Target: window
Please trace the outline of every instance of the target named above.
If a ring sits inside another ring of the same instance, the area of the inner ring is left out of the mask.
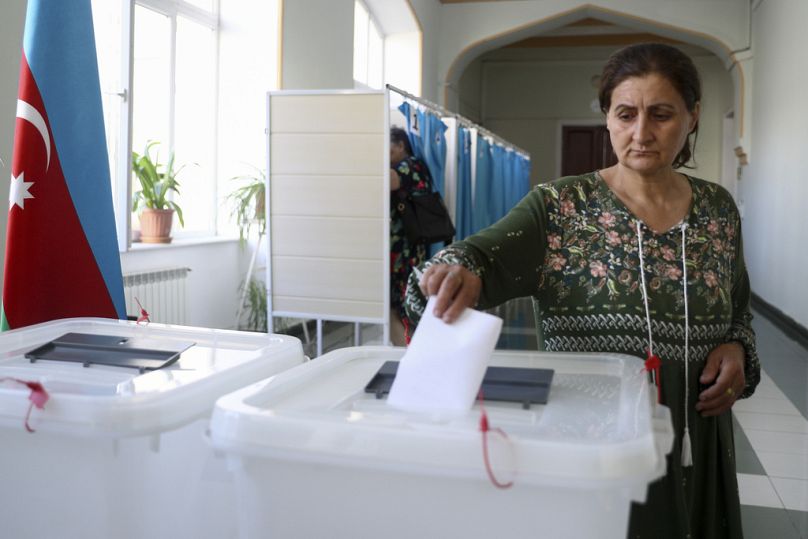
[[[161,162],[173,149],[178,164],[187,165],[179,176],[181,195],[174,199],[184,208],[185,228],[174,227],[172,235],[179,238],[192,236],[207,237],[217,234],[236,235],[238,230],[230,215],[232,208],[225,198],[237,185],[230,178],[263,169],[265,160],[265,91],[278,89],[281,1],[277,0],[246,2],[242,0],[91,0],[92,4],[104,115],[120,251],[127,251],[132,228],[139,227],[137,217],[131,213],[131,191],[139,185],[130,175],[131,150],[142,152],[148,140],[159,140]]]
[[[160,160],[165,163],[170,152],[174,153],[176,167],[184,167],[179,175],[180,193],[174,199],[183,209],[185,227],[175,229],[174,235],[214,235],[216,230],[215,139],[217,51],[216,45],[218,22],[211,0],[137,0],[135,5],[132,101],[132,148],[141,153],[149,141],[158,141]]]
[[[384,38],[377,23],[362,1],[356,0],[354,15],[354,63],[353,68],[355,81],[358,85],[381,89],[384,83]]]

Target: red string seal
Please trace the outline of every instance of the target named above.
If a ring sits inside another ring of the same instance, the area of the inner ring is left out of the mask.
[[[498,488],[503,489],[507,489],[513,486],[513,481],[503,482],[499,481],[496,477],[491,466],[488,448],[488,432],[495,432],[503,437],[508,443],[510,441],[506,433],[500,428],[491,428],[488,421],[487,415],[483,403],[483,391],[481,387],[478,396],[479,404],[481,413],[479,427],[482,434],[482,444],[483,458],[487,475],[492,484]]]
[[[24,424],[26,430],[31,433],[36,432],[32,427],[31,429],[29,422],[31,413],[34,406],[42,410],[50,397],[48,393],[40,382],[23,380],[9,377],[1,377],[0,381],[11,381],[25,386],[29,388],[30,392],[28,397],[30,404],[25,417]]]
[[[658,403],[661,403],[661,359],[655,354],[651,354],[650,350],[647,350],[647,358],[645,362],[644,370],[648,372],[653,372],[654,380],[657,387],[658,399]]]
[[[146,325],[150,323],[149,313],[145,310],[137,297],[134,298],[137,303],[140,310],[140,313],[135,324],[140,325],[143,321]]]

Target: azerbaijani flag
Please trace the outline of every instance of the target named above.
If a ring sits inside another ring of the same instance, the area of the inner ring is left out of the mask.
[[[11,178],[2,306],[2,329],[16,328],[59,318],[82,316],[126,318],[113,207],[90,0],[28,0],[17,106]]]

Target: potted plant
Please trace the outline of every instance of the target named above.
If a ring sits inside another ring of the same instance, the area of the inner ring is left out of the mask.
[[[253,274],[257,258],[266,229],[266,175],[261,169],[254,168],[255,173],[236,176],[230,180],[243,182],[243,184],[231,192],[227,198],[233,208],[231,214],[235,219],[239,229],[240,243],[244,245],[252,227],[256,226],[258,233],[258,240],[249,265],[245,279],[241,287],[241,295],[236,316],[238,324],[240,322],[242,313],[246,306],[248,313],[248,329],[263,327],[266,332],[267,305],[266,288],[262,282],[253,278]]]
[[[235,219],[239,228],[240,240],[244,242],[254,224],[258,228],[259,239],[265,234],[266,226],[265,195],[266,175],[262,170],[255,168],[255,173],[242,175],[230,179],[234,181],[241,181],[246,182],[229,194],[227,198],[232,203],[233,207],[231,214]]]
[[[156,141],[149,141],[142,155],[132,151],[132,164],[133,170],[140,183],[141,189],[133,193],[133,212],[141,211],[139,216],[141,227],[141,241],[148,243],[171,243],[171,228],[174,213],[176,212],[180,225],[184,226],[183,214],[179,205],[168,198],[170,191],[179,194],[179,184],[176,178],[182,168],[174,170],[174,155],[172,151],[165,166],[159,162],[159,153],[153,157],[151,151],[153,147],[160,144]]]

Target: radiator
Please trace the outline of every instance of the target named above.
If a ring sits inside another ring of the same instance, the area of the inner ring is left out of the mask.
[[[143,271],[123,275],[125,301],[127,315],[136,317],[141,313],[136,298],[149,314],[151,322],[183,325],[187,323],[186,278],[191,269],[183,267]]]

